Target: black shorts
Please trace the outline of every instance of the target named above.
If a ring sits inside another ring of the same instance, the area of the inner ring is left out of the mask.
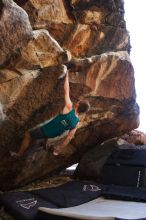
[[[40,127],[37,127],[29,130],[29,135],[30,133],[31,138],[36,140],[37,139],[43,139],[47,138],[46,135],[45,135]]]

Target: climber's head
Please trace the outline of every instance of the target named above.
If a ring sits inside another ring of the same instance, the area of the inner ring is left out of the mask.
[[[90,103],[86,100],[81,100],[83,101],[78,101],[75,106],[76,111],[78,114],[83,113],[85,113],[89,111],[90,109]]]

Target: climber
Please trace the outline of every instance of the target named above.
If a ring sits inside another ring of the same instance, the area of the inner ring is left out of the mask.
[[[68,72],[66,66],[64,66],[65,70],[64,93],[64,98],[65,104],[62,113],[57,115],[51,119],[44,123],[36,127],[29,130],[25,133],[24,139],[23,139],[19,150],[18,153],[11,152],[11,156],[21,156],[26,151],[30,144],[33,140],[42,139],[44,139],[44,143],[46,144],[48,139],[50,138],[54,138],[60,136],[62,136],[67,131],[67,135],[65,139],[61,144],[54,147],[53,154],[57,156],[61,153],[62,149],[69,143],[74,136],[79,124],[79,119],[78,117],[80,113],[84,113],[90,110],[90,106],[89,102],[85,100],[79,101],[76,103],[74,107],[70,97],[69,79]]]

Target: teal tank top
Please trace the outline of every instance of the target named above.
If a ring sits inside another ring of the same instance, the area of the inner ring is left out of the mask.
[[[59,136],[65,132],[66,131],[74,129],[79,121],[79,119],[75,114],[75,109],[72,109],[69,113],[65,114],[60,114],[55,117],[47,123],[43,125],[42,125],[41,129],[44,134],[49,138],[53,138]]]

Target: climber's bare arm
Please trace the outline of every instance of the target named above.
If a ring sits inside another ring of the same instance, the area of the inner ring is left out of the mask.
[[[75,135],[76,131],[77,131],[77,127],[73,129],[68,133],[68,134],[66,138],[63,142],[61,146],[64,147],[72,140]]]
[[[66,138],[63,142],[62,144],[58,145],[54,148],[53,154],[57,156],[58,155],[59,155],[65,146],[67,146],[74,137],[78,127],[78,126],[77,124],[76,128],[72,129],[68,134]]]
[[[71,111],[73,106],[72,102],[70,98],[70,93],[69,78],[68,71],[66,70],[67,71],[64,84],[64,97],[65,105],[63,109],[63,114],[66,114]]]

